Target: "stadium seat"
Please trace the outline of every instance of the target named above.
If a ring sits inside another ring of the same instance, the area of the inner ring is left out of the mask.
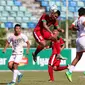
[[[19,10],[24,12],[27,11],[26,7],[22,6],[21,5]]]
[[[29,22],[29,17],[23,17],[22,20],[22,22]]]
[[[5,22],[5,27],[8,28],[13,28],[13,23],[11,22]]]
[[[12,7],[10,6],[5,6],[5,11],[11,11],[12,9]]]
[[[4,6],[0,6],[0,11],[3,11],[4,10]]]
[[[32,14],[28,11],[26,11],[25,14],[26,17],[32,17]]]
[[[28,28],[27,23],[21,23],[22,28]]]
[[[19,10],[18,6],[12,6],[12,11],[19,11]]]
[[[1,28],[5,28],[5,24],[3,23],[1,23],[0,26]]]
[[[61,6],[62,3],[60,1],[56,1],[56,5],[59,6]]]
[[[17,1],[15,0],[14,3],[16,6],[22,6],[22,3],[19,1]]]
[[[20,11],[21,12],[17,12],[17,16],[23,17],[24,15],[24,13]]]
[[[75,1],[70,1],[69,3],[69,7],[70,6],[72,7],[77,6],[77,2]]]
[[[82,7],[84,7],[85,6],[83,2],[79,1],[77,2],[77,6]]]
[[[41,4],[43,7],[46,6],[48,6],[48,1],[42,1]]]
[[[15,17],[11,17],[9,16],[7,21],[10,22],[15,22]]]
[[[7,17],[0,17],[0,22],[6,22],[7,21]]]
[[[0,5],[5,6],[6,6],[6,1],[4,0],[3,1],[1,0],[0,3]]]
[[[28,22],[28,24],[27,22],[28,28],[35,28],[36,24],[32,22]]]
[[[12,0],[7,0],[7,5],[10,6],[14,6],[14,4]]]
[[[62,5],[61,10],[62,12],[66,12],[66,10],[67,8],[63,6]]]
[[[16,17],[15,21],[16,19],[16,22],[20,23],[18,22],[22,22],[22,18],[20,17]]]
[[[15,17],[17,16],[16,12],[12,11],[8,12],[10,13],[10,16]]]
[[[71,12],[75,12],[75,10],[76,12],[75,7],[68,7],[68,10]]]
[[[7,11],[2,11],[2,16],[7,16],[5,17],[9,16],[9,13]]]

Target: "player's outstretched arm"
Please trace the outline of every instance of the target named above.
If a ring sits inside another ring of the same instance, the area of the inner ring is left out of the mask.
[[[4,48],[2,52],[5,53],[8,46],[9,46],[9,43],[6,39],[6,43]]]
[[[25,42],[27,43],[27,47],[26,54],[28,54],[29,53],[30,45],[29,41]]]

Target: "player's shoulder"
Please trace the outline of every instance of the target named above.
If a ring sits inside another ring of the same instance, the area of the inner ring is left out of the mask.
[[[81,20],[85,19],[85,16],[81,16],[80,18]]]
[[[21,37],[26,38],[27,36],[23,33],[21,33]]]

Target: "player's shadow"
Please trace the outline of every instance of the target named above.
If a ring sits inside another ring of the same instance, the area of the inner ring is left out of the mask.
[[[7,83],[0,83],[0,85],[7,85]]]

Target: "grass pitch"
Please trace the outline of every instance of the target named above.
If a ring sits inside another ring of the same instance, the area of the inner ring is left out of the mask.
[[[31,71],[33,72],[23,72],[23,77],[20,83],[15,84],[18,85],[85,85],[85,75],[84,77],[83,73],[77,72],[73,73],[72,77],[73,75],[73,82],[69,82],[66,77],[65,74],[65,72],[56,72],[54,73],[55,81],[53,82],[48,82],[49,78],[48,73],[46,72],[41,71],[37,72],[33,71],[35,72]],[[12,77],[12,72],[0,72],[0,85],[7,85],[7,83],[11,81]]]

